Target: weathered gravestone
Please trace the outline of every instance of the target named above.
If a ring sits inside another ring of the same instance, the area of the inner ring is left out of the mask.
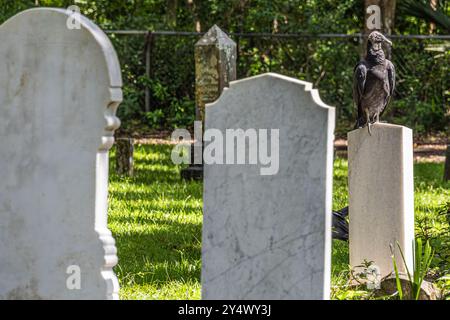
[[[205,107],[207,103],[215,101],[220,95],[224,88],[228,86],[230,82],[236,80],[236,43],[224,32],[215,24],[195,45],[196,97],[196,119],[204,122]]]
[[[247,131],[236,134],[239,140],[248,139],[247,148],[259,152],[259,164],[217,164],[221,162],[229,163],[242,148],[216,149],[216,164],[210,164],[205,163],[204,182],[204,214],[202,260],[202,299],[323,299],[329,297],[330,263],[332,175],[333,155],[333,135],[335,110],[322,102],[317,91],[312,88],[312,84],[272,73],[232,82],[229,89],[225,89],[218,101],[206,106],[205,156],[220,139],[208,138],[212,132],[226,134],[226,129],[242,129]],[[269,170],[262,157],[269,154],[273,159],[278,158],[278,170]],[[229,139],[227,134],[224,144],[233,144],[235,139]],[[251,130],[257,130],[252,138]]]
[[[122,98],[120,68],[116,54],[106,35],[84,16],[71,15],[64,10],[46,8],[27,10],[10,19],[0,27],[0,255],[0,299],[118,299],[118,281],[112,270],[117,261],[115,244],[107,225],[108,150],[114,142],[113,133],[120,123],[114,114]]]
[[[230,82],[236,80],[236,43],[231,39],[216,24],[208,30],[208,31],[195,45],[195,70],[196,112],[196,120],[204,122],[205,107],[207,103],[214,102],[220,95],[224,88],[228,86]],[[181,174],[184,179],[194,179],[201,180],[203,177],[203,165],[199,163],[194,163],[187,168],[182,170]],[[193,162],[198,158],[201,162],[201,157],[203,146],[201,142],[197,141],[192,147],[191,161]],[[195,151],[201,156],[196,158]]]
[[[365,260],[374,262],[374,266],[378,267],[382,278],[394,271],[390,245],[396,250],[397,264],[401,273],[406,271],[396,242],[398,242],[404,254],[410,271],[412,272],[412,249],[414,237],[414,198],[413,175],[413,153],[412,130],[402,126],[380,123],[374,123],[371,129],[373,135],[369,134],[367,128],[356,129],[348,134],[349,184],[349,239],[350,265],[355,268]]]

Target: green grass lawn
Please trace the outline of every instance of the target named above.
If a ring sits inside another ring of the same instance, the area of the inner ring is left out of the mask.
[[[198,182],[186,182],[180,179],[179,171],[180,167],[172,164],[170,157],[171,145],[137,145],[135,149],[135,177],[117,177],[114,172],[114,149],[111,154],[109,226],[116,240],[118,250],[119,262],[115,269],[121,286],[120,299],[200,299],[202,200],[202,184]],[[443,164],[420,163],[415,165],[415,193],[416,235],[430,240],[437,253],[432,265],[436,275],[449,274],[450,264],[450,240],[448,214],[450,199],[450,183],[442,183]],[[333,299],[363,298],[365,293],[344,291],[340,285],[345,282],[345,272],[348,268],[348,246],[346,242],[334,240],[332,264]],[[333,209],[339,209],[347,205],[347,160],[337,158],[335,162],[334,175]]]

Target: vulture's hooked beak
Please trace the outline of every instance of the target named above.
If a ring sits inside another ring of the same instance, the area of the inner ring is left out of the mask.
[[[383,37],[383,41],[388,44],[392,47],[393,45],[393,43],[388,39],[384,36]]]

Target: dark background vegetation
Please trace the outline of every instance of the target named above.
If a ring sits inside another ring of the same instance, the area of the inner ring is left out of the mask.
[[[364,29],[364,9],[371,0],[209,0],[135,0],[121,1],[99,0],[92,1],[36,0],[0,0],[0,23],[24,9],[39,6],[67,7],[73,4],[79,5],[82,12],[105,30],[165,30],[199,32],[205,32],[215,23],[228,33],[296,33],[304,36],[293,38],[279,38],[255,36],[231,36],[238,44],[238,78],[272,71],[306,80],[314,83],[326,103],[337,107],[337,132],[339,136],[352,128],[354,113],[351,90],[353,67],[360,58],[362,38],[357,36],[345,38],[334,36],[325,37],[320,34],[358,34]],[[131,35],[108,33],[118,53],[123,72],[124,88],[124,101],[119,109],[119,115],[123,122],[122,133],[145,134],[155,130],[192,126],[194,118],[194,44],[199,39],[199,35],[154,35],[151,52],[151,74],[146,75],[144,50],[148,39],[147,34]],[[416,134],[423,136],[429,134],[448,135],[449,111],[449,84],[450,40],[393,38],[392,59],[397,68],[398,78],[396,94],[384,120],[412,127]],[[397,0],[392,34],[397,35],[448,35],[450,7],[447,0]],[[146,87],[150,89],[151,97],[150,111],[145,112],[144,105]],[[429,12],[430,3],[437,4],[436,14]]]

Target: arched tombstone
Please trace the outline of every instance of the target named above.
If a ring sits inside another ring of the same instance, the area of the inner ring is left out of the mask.
[[[122,99],[120,66],[114,48],[104,33],[85,17],[59,9],[39,8],[22,12],[5,22],[0,28],[0,248],[0,299],[118,299],[118,281],[112,269],[117,262],[115,242],[107,226],[108,151],[114,140],[113,133],[121,123],[114,113]]]
[[[318,92],[310,83],[273,73],[261,75],[231,82],[230,87],[224,90],[217,101],[206,106],[204,168],[204,209],[202,247],[202,299],[235,299],[254,300],[277,299],[328,299],[330,294],[331,246],[331,217],[333,150],[335,109],[323,103]]]

